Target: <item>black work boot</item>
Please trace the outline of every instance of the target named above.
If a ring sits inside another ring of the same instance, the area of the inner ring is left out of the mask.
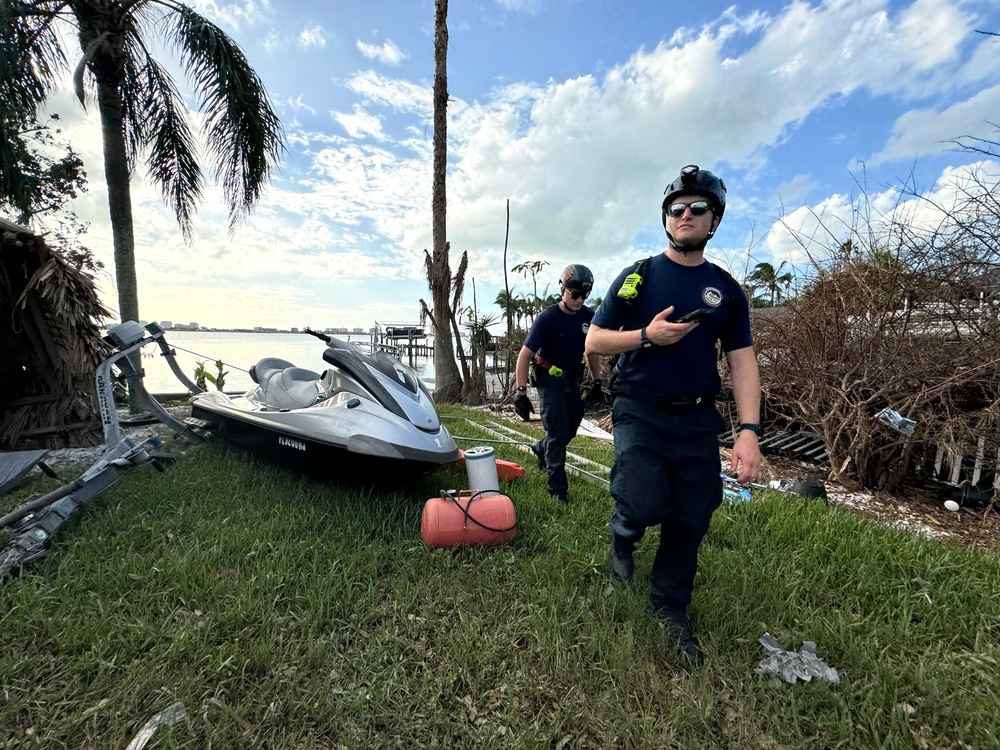
[[[547,469],[546,465],[543,452],[538,444],[531,445],[531,451],[536,457],[539,470],[544,471]]]
[[[657,615],[664,624],[668,640],[672,646],[676,647],[678,652],[687,665],[694,669],[702,666],[704,662],[704,656],[694,635],[686,613],[681,610],[663,608],[657,611]]]
[[[634,562],[633,557],[634,545],[624,541],[613,535],[610,548],[609,563],[610,572],[613,578],[624,583],[628,583],[632,581],[634,574]]]
[[[559,491],[550,489],[548,494],[562,504],[568,504],[568,496],[567,491]]]

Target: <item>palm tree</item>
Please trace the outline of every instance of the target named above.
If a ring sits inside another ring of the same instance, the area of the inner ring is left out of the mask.
[[[507,290],[500,290],[497,295],[494,303],[502,309],[502,317],[508,322],[508,329],[513,323],[514,312],[513,310],[515,298]]]
[[[783,287],[787,290],[795,276],[790,272],[780,273],[782,269],[788,262],[783,260],[776,270],[772,264],[764,262],[758,263],[746,279],[750,288],[754,293],[759,290],[766,292],[768,296],[768,302],[766,306],[773,307],[777,301],[781,300]]]
[[[146,171],[173,210],[186,241],[191,239],[192,220],[204,184],[185,103],[173,80],[162,65],[150,56],[148,41],[161,32],[179,52],[186,73],[197,94],[206,123],[206,142],[225,192],[232,230],[255,206],[283,147],[283,131],[261,82],[237,44],[218,27],[182,3],[171,0],[0,0],[0,124],[0,173],[10,169],[8,142],[10,125],[30,115],[56,89],[58,72],[65,67],[73,34],[60,33],[71,27],[80,46],[80,57],[73,76],[77,97],[85,105],[87,84],[93,85],[102,127],[105,175],[108,191],[121,320],[139,320],[130,178],[139,156],[145,154]]]
[[[524,322],[525,318],[529,317],[530,311],[530,301],[523,295],[519,295],[513,299],[513,309],[517,328],[524,328]]]
[[[526,278],[530,275],[532,280],[534,297],[538,300],[537,289],[537,277],[544,267],[550,264],[546,261],[525,261],[511,268],[511,272],[522,273]]]

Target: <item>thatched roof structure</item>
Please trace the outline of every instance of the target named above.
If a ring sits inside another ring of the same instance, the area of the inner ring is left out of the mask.
[[[51,251],[42,238],[22,227],[0,220],[0,352],[0,450],[23,450],[100,444],[103,436],[95,407],[95,370],[108,351],[97,324],[110,313],[100,302],[92,279]]]

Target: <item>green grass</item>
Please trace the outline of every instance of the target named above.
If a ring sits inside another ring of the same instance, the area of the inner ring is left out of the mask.
[[[497,456],[526,465],[526,479],[504,486],[521,513],[517,537],[508,547],[432,551],[420,541],[423,502],[445,487],[464,487],[464,471],[442,470],[404,491],[373,491],[314,481],[259,463],[217,441],[191,448],[163,475],[145,466],[80,510],[57,534],[48,557],[0,586],[0,748],[123,748],[154,713],[181,700],[188,720],[157,732],[148,748],[524,747],[531,748],[986,748],[1000,746],[1000,559],[891,530],[842,509],[766,492],[751,503],[721,508],[706,541],[691,615],[708,657],[704,670],[684,672],[647,607],[645,583],[658,535],[651,531],[638,552],[638,584],[610,590],[605,567],[610,496],[599,486],[571,478],[571,505],[564,508],[549,499],[532,456],[496,443]],[[840,671],[841,683],[788,684],[757,672],[765,630],[792,650],[813,639],[821,658]],[[477,412],[448,407],[448,425],[458,436],[488,437],[466,421]],[[577,440],[571,449],[609,462],[609,447]]]

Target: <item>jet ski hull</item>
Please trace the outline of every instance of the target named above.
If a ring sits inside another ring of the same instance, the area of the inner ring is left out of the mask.
[[[413,425],[393,418],[367,400],[356,398],[330,402],[329,407],[284,411],[264,411],[257,409],[251,399],[204,392],[192,398],[192,416],[213,426],[215,432],[228,441],[250,451],[271,462],[296,471],[330,479],[352,481],[392,482],[426,474],[440,466],[457,461],[462,456],[447,429],[439,425],[437,431],[421,430]]]

